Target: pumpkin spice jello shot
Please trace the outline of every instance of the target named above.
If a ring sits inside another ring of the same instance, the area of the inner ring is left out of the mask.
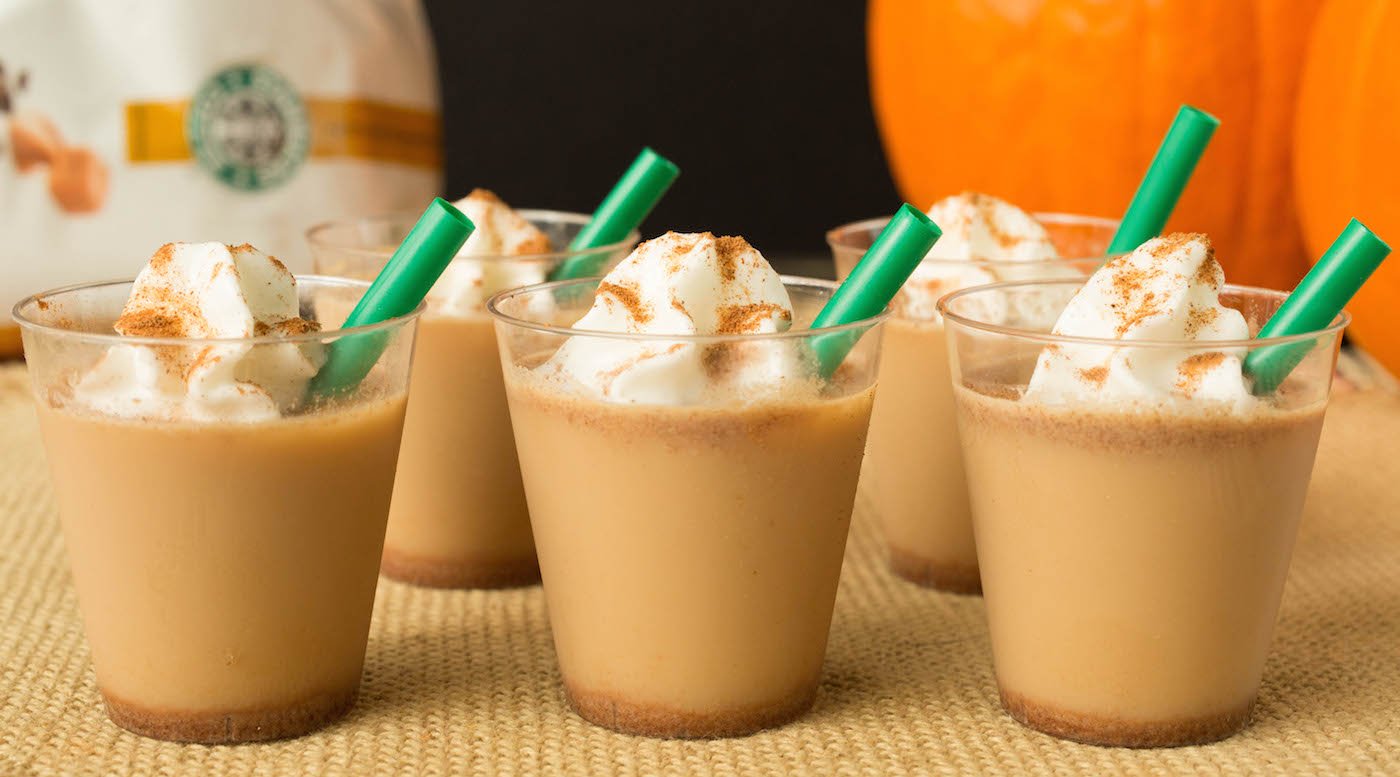
[[[1295,334],[1259,330],[1283,316],[1284,293],[1226,286],[1208,240],[1202,235],[1176,234],[1148,241],[1129,255],[1112,259],[1088,280],[1009,283],[964,290],[944,298],[956,400],[996,674],[1004,707],[1019,721],[1050,734],[1089,743],[1137,747],[1197,744],[1227,737],[1247,724],[1257,694],[1314,460],[1341,331],[1340,303]],[[1006,322],[1005,311],[1046,310],[1043,320]]]
[[[395,485],[381,571],[388,577],[425,586],[492,588],[538,583],[539,574],[504,392],[494,331],[484,301],[499,291],[539,283],[561,262],[584,260],[602,267],[616,262],[636,241],[635,233],[602,248],[569,250],[570,242],[588,222],[588,215],[536,210],[514,210],[489,190],[477,189],[454,204],[478,226],[429,294],[419,333],[401,458],[402,466]],[[410,217],[383,217],[332,223],[313,228],[308,234],[318,272],[356,278],[374,277],[413,222]]]
[[[312,277],[295,278],[275,259],[247,246],[174,243],[157,250],[136,280],[71,287],[28,298],[17,307],[55,494],[100,690],[112,721],[136,733],[164,739],[213,743],[260,740],[303,734],[342,716],[353,703],[360,680],[385,524],[401,435],[416,312],[355,330],[355,335],[320,325],[323,310],[345,310],[366,292],[362,282]],[[308,387],[335,347],[348,337],[374,338],[384,349],[361,382],[330,397],[316,396]]]
[[[680,173],[676,166],[650,149],[643,149],[592,216],[544,210],[514,210],[489,190],[477,189],[455,204],[476,224],[476,229],[427,297],[428,310],[421,321],[399,473],[395,486],[381,572],[386,576],[414,584],[447,588],[500,588],[538,583],[539,571],[503,385],[495,335],[484,301],[497,292],[559,278],[599,275],[637,243],[637,228]],[[406,218],[381,217],[326,224],[308,231],[318,273],[370,278],[379,271],[412,221]]]
[[[978,593],[980,584],[961,454],[957,438],[943,321],[935,308],[938,298],[957,289],[1000,281],[1063,277],[1084,279],[1100,262],[1117,225],[1117,220],[1060,214],[1028,214],[1009,203],[985,194],[966,192],[937,201],[927,212],[944,233],[910,277],[893,303],[894,313],[885,326],[879,391],[872,419],[863,487],[882,529],[892,571],[911,582],[958,593]],[[883,218],[849,224],[828,233],[839,277],[846,276],[887,221]]]
[[[507,389],[560,669],[569,701],[584,719],[619,731],[662,737],[734,736],[785,723],[806,711],[816,695],[866,435],[878,358],[881,311],[908,270],[870,307],[846,308],[830,283],[778,277],[758,251],[739,237],[670,233],[641,245],[604,279],[539,286],[499,295],[490,303],[498,325]],[[915,262],[937,233],[919,222]]]

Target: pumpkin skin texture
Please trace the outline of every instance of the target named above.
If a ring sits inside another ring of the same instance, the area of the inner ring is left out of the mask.
[[[1293,109],[1307,30],[1323,0],[1115,0],[871,0],[868,13],[868,53],[874,110],[897,187],[906,198],[923,206],[948,193],[970,189],[998,195],[1029,211],[1070,212],[1116,217],[1122,214],[1180,104],[1189,103],[1216,115],[1222,123],[1166,229],[1209,233],[1230,282],[1290,289],[1308,268],[1292,203],[1291,164]]]
[[[1302,226],[1310,257],[1319,257],[1353,217],[1358,218],[1393,246],[1400,245],[1400,97],[1400,49],[1394,44],[1400,32],[1400,3],[1390,0],[1331,0],[1315,23],[1297,107],[1294,162]],[[1348,332],[1392,372],[1400,372],[1400,267],[1393,256],[1382,265],[1348,306],[1355,319]]]

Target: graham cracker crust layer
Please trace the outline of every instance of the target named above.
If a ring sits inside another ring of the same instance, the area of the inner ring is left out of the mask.
[[[341,692],[319,694],[295,703],[275,707],[213,711],[193,711],[147,708],[101,691],[109,719],[122,728],[142,736],[160,740],[214,745],[265,741],[299,736],[323,727],[344,716],[354,704],[358,691],[357,687]]]
[[[774,703],[703,713],[682,711],[657,705],[632,703],[612,694],[582,690],[565,681],[565,695],[574,711],[589,722],[621,733],[658,738],[681,739],[700,739],[744,736],[786,724],[800,717],[810,709],[816,698],[817,683],[813,682],[810,688]]]
[[[974,595],[980,595],[982,591],[979,569],[976,565],[937,562],[889,545],[888,550],[889,564],[892,572],[899,577],[922,586],[952,593]]]
[[[541,579],[537,558],[532,556],[527,559],[504,562],[466,562],[426,559],[392,551],[386,547],[381,560],[381,574],[391,579],[419,586],[447,589],[498,589],[537,585]]]
[[[1244,706],[1224,713],[1192,718],[1182,718],[1149,722],[1129,721],[1087,715],[1032,701],[1019,694],[1000,688],[1000,696],[1004,709],[1017,721],[1029,727],[1056,737],[1091,745],[1136,748],[1172,747],[1205,744],[1227,738],[1243,729],[1249,722],[1254,704],[1253,698]]]

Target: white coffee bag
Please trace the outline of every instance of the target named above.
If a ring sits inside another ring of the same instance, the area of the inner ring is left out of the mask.
[[[299,271],[310,270],[303,235],[309,225],[333,218],[422,208],[440,189],[440,131],[435,63],[425,17],[416,0],[0,0],[0,303],[5,309],[26,294],[69,283],[132,276],[154,249],[169,241],[249,242]],[[18,338],[12,329],[0,333],[0,354],[18,351]]]

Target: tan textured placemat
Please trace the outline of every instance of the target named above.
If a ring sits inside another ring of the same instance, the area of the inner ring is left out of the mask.
[[[141,739],[107,723],[96,692],[21,367],[0,367],[0,775],[452,774],[605,773],[632,774],[1155,774],[1400,774],[1400,468],[1400,398],[1375,392],[1337,396],[1331,413],[1255,721],[1243,735],[1206,747],[1151,751],[1102,749],[1066,743],[1021,728],[1000,712],[992,682],[981,599],[933,593],[897,581],[886,574],[868,517],[858,516],[849,547],[821,693],[814,712],[795,725],[743,739],[711,742],[654,741],[618,735],[588,725],[568,711],[561,697],[540,591],[446,593],[381,582],[360,703],[346,720],[312,736],[280,743],[227,747],[180,746]]]

